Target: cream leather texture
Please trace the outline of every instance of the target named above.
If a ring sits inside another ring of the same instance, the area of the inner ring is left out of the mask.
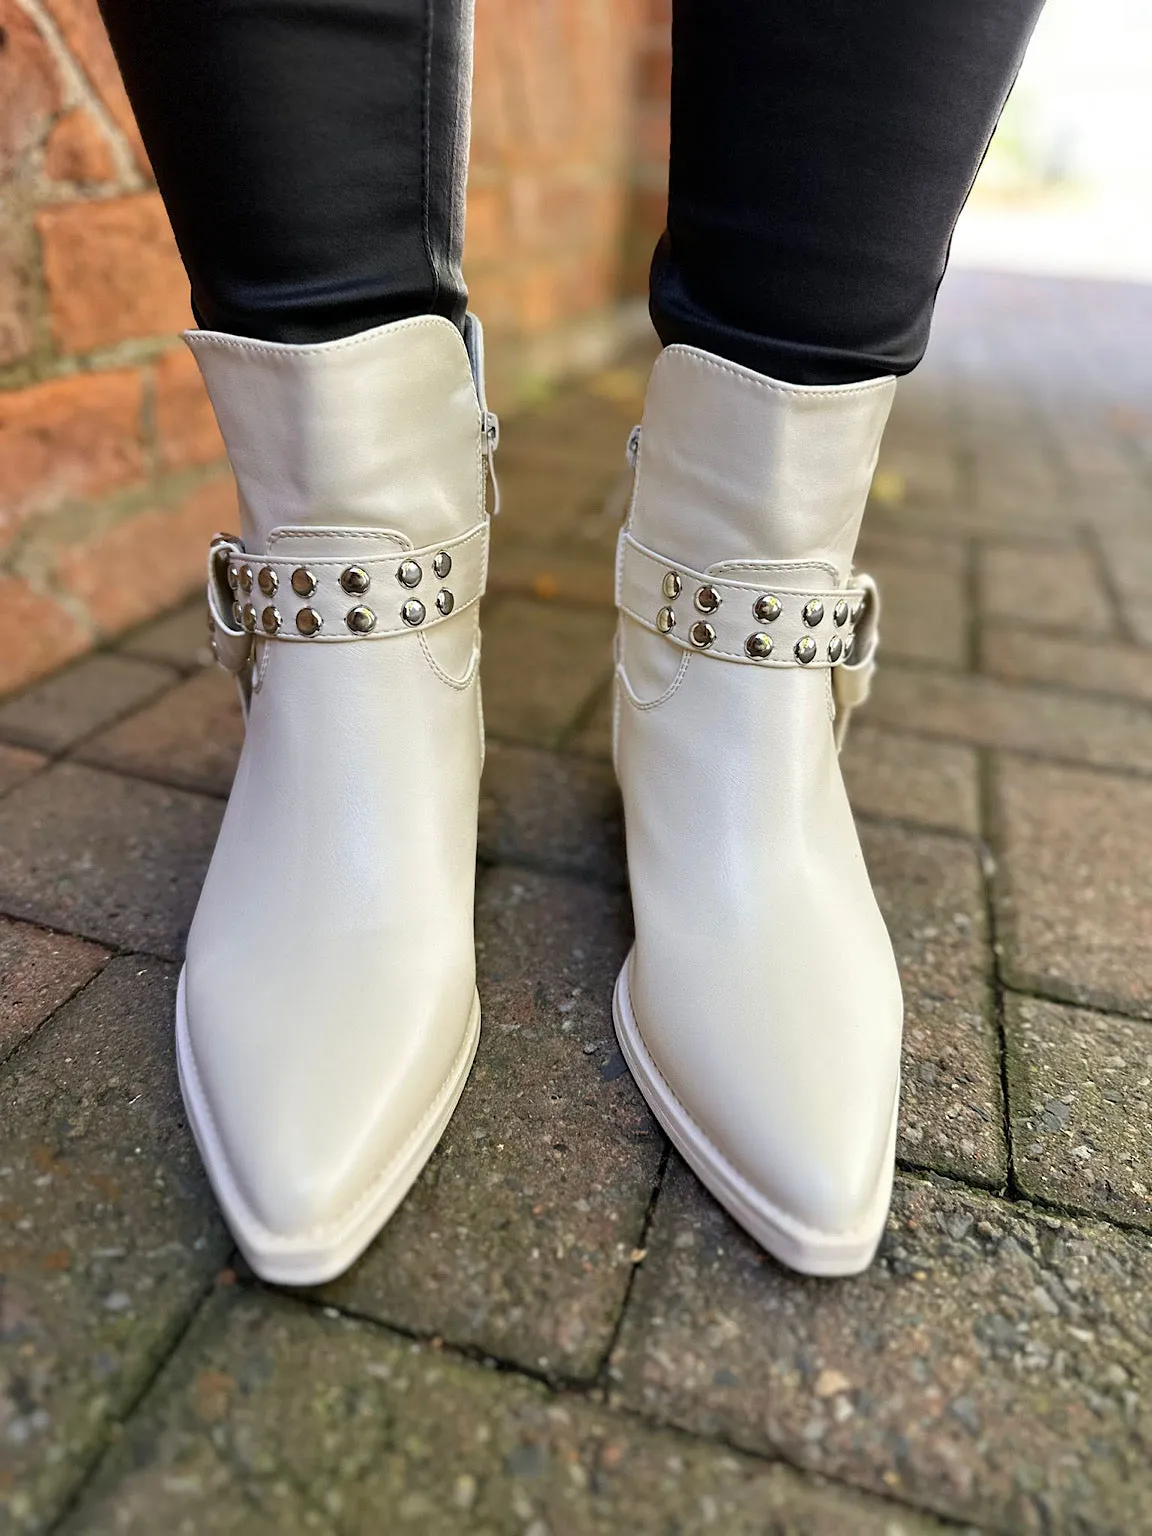
[[[785,1262],[813,1273],[851,1273],[869,1263],[882,1230],[890,1193],[902,1015],[900,985],[889,939],[873,895],[841,777],[834,734],[833,668],[746,665],[680,648],[625,615],[619,620],[615,756],[624,799],[636,942],[617,991],[617,1024],[625,1054],[656,1112],[696,1171],[760,1242]],[[743,583],[824,592],[850,587],[856,538],[895,384],[890,378],[859,386],[805,388],[778,383],[690,348],[672,345],[655,363],[646,403],[631,504],[623,536],[688,569]]]
[[[189,937],[178,1027],[182,1079],[193,1126],[223,1209],[250,1263],[265,1278],[309,1284],[337,1273],[355,1258],[402,1197],[432,1149],[463,1086],[478,1032],[473,939],[474,860],[482,736],[475,601],[433,626],[332,645],[255,638],[252,690],[240,765]],[[237,478],[244,549],[256,568],[265,553],[321,567],[330,586],[340,565],[451,542],[486,521],[482,410],[461,336],[449,322],[435,317],[397,323],[341,342],[284,347],[198,331],[187,338],[203,372]],[[364,599],[399,604],[407,594],[383,575]]]

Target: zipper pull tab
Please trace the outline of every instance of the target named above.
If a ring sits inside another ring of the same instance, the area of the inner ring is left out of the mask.
[[[500,491],[494,463],[495,454],[499,444],[500,431],[498,418],[495,412],[484,410],[482,419],[483,449],[488,477],[491,483],[493,495],[492,516],[498,516],[500,511]]]
[[[631,469],[635,470],[639,455],[642,432],[642,427],[638,423],[631,431],[627,440],[626,453],[627,463]]]

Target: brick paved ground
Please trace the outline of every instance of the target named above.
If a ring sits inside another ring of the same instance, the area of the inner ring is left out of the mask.
[[[616,369],[509,425],[501,458],[505,497],[486,618],[486,703],[492,740],[483,809],[479,934],[485,1034],[473,1079],[442,1146],[394,1222],[350,1276],[313,1294],[276,1294],[237,1269],[180,1116],[169,1034],[176,966],[241,735],[227,680],[208,668],[196,604],[0,707],[0,1272],[0,1531],[6,1533],[470,1533],[569,1536],[598,1532],[905,1536],[947,1528],[1038,1533],[1152,1532],[1152,520],[1152,292],[957,275],[945,293],[931,362],[901,391],[862,551],[887,593],[886,657],[876,699],[845,754],[867,854],[898,950],[907,994],[907,1063],[898,1188],[889,1231],[872,1272],[852,1282],[805,1281],[777,1269],[727,1219],[663,1145],[614,1047],[608,999],[628,928],[617,802],[607,756],[610,572],[624,434],[637,413],[641,372]]]

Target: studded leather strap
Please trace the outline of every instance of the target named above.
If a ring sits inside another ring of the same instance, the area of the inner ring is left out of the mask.
[[[240,672],[249,660],[253,638],[312,643],[386,638],[431,627],[475,604],[485,591],[489,527],[486,520],[455,539],[405,552],[371,530],[299,529],[298,536],[314,545],[318,537],[340,538],[341,556],[303,556],[291,551],[292,530],[277,536],[284,548],[258,556],[246,551],[239,540],[224,534],[213,540],[208,559],[208,606],[216,658],[229,670]]]
[[[755,582],[708,575],[671,560],[642,546],[626,531],[621,537],[617,575],[617,602],[631,618],[679,647],[724,660],[764,667],[841,668],[868,660],[875,647],[876,584],[864,576],[847,588],[794,586],[794,572],[789,571],[787,585],[772,585],[770,575],[762,571]]]

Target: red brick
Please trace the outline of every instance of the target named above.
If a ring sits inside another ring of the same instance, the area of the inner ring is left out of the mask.
[[[26,356],[34,347],[36,299],[39,275],[36,245],[28,219],[19,216],[15,208],[10,208],[0,220],[0,365],[14,362]]]
[[[208,463],[223,456],[224,448],[200,372],[191,353],[183,346],[164,355],[156,365],[155,417],[158,448],[162,464],[168,469]]]
[[[69,47],[100,96],[109,113],[127,140],[139,167],[146,174],[151,174],[147,157],[98,8],[97,0],[44,0],[47,9],[55,21]]]
[[[0,0],[0,34],[4,38],[0,51],[0,178],[10,175],[22,156],[41,138],[60,102],[60,85],[58,74],[46,44],[32,21],[12,0]]]
[[[24,580],[14,577],[0,577],[0,696],[31,682],[79,654],[87,648],[89,638],[83,627],[51,597],[33,591]]]
[[[77,108],[63,115],[54,126],[47,142],[44,161],[44,173],[52,180],[87,186],[114,181],[116,169],[110,145],[102,129],[90,112]]]
[[[105,201],[81,202],[41,210],[36,222],[41,238],[53,336],[59,348],[78,353],[129,338],[166,335],[190,324],[188,285],[158,193],[145,193]]]
[[[499,186],[473,186],[469,190],[467,206],[465,257],[467,263],[477,265],[499,260],[509,253],[509,235],[504,192]]]
[[[134,369],[80,374],[0,394],[0,548],[12,540],[22,521],[33,513],[51,509],[72,498],[101,494],[144,477],[144,464],[140,434],[142,383]]]
[[[174,605],[202,582],[208,541],[215,531],[237,526],[236,495],[231,477],[221,476],[205,482],[176,506],[147,509],[104,529],[80,545],[63,552],[55,574],[62,589],[86,605],[93,625],[103,635],[118,633]],[[154,554],[147,582],[140,579],[140,556],[144,549]]]

